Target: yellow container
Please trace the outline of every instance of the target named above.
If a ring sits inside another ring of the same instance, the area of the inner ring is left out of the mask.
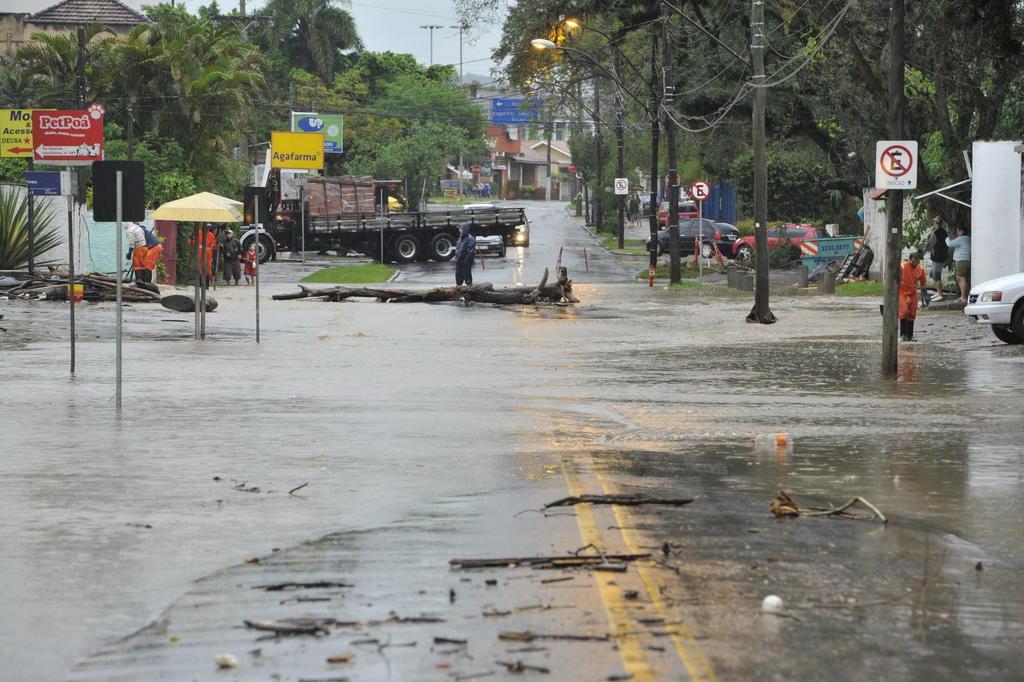
[[[70,285],[69,283],[68,288],[68,292],[69,296],[73,296],[75,301],[82,301],[84,298],[84,284],[76,284]]]

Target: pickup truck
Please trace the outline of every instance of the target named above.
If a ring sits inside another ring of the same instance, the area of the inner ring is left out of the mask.
[[[991,325],[992,331],[999,340],[1009,344],[1024,344],[1024,272],[990,280],[974,286],[970,291],[964,312],[972,321]]]

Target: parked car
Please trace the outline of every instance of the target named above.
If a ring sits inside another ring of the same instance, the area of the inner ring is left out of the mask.
[[[972,321],[991,325],[992,331],[998,339],[1008,344],[1024,344],[1024,272],[990,280],[974,286],[970,291],[964,312]]]
[[[780,239],[787,238],[793,246],[798,246],[801,241],[828,238],[828,234],[824,228],[806,225],[787,223],[778,228],[771,228],[767,230],[768,244],[769,249],[776,248]],[[754,255],[755,237],[751,235],[740,238],[734,243],[733,248],[734,257],[741,260],[748,260]]]
[[[503,258],[506,254],[506,247],[501,236],[481,236],[476,238],[476,246],[475,251],[478,256],[482,257],[492,255]]]
[[[717,244],[724,257],[732,257],[733,251],[733,245],[740,235],[739,229],[730,224],[704,219],[702,230],[699,225],[701,221],[694,219],[680,220],[678,224],[680,239],[680,254],[684,256],[693,255],[695,241],[698,236],[702,237],[701,253],[704,258],[711,258],[714,254],[714,248]],[[669,241],[670,234],[667,228],[658,232],[658,254],[669,253],[670,247]],[[649,240],[646,248],[651,249]]]
[[[678,205],[678,217],[680,221],[691,218],[698,218],[699,213],[696,204],[691,201],[680,201]],[[669,205],[669,201],[662,201],[659,207],[657,219],[659,225],[667,227],[668,223]]]

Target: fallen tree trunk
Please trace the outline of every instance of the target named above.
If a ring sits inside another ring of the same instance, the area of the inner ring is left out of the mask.
[[[572,290],[572,281],[568,279],[567,270],[564,266],[558,268],[558,281],[553,284],[547,284],[548,272],[546,268],[540,283],[534,287],[508,287],[496,290],[491,283],[436,288],[423,291],[387,288],[360,288],[339,286],[326,289],[314,289],[299,284],[300,292],[273,295],[273,300],[292,300],[308,298],[316,298],[337,303],[352,298],[373,298],[383,302],[406,303],[435,303],[461,300],[466,303],[475,302],[503,305],[532,305],[540,303],[579,302]]]

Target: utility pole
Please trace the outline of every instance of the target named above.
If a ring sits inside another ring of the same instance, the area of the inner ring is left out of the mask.
[[[594,223],[596,231],[602,231],[604,227],[603,196],[604,186],[604,158],[603,151],[604,141],[601,133],[600,110],[600,81],[596,76],[593,80],[594,109],[593,116],[595,133],[596,155],[597,172],[596,176],[597,186],[594,191]]]
[[[653,286],[654,272],[657,266],[657,242],[658,222],[657,218],[658,172],[660,133],[657,56],[658,56],[658,32],[653,26],[651,30],[650,77],[649,87],[650,93],[651,139],[650,167],[651,175],[651,195],[649,225],[651,246],[649,259],[650,277],[650,286]]]
[[[746,318],[748,322],[766,324],[774,323],[776,319],[769,308],[769,286],[767,224],[767,167],[765,122],[766,102],[764,50],[765,44],[764,0],[752,0],[751,23],[751,56],[753,91],[752,133],[754,184],[755,252],[755,300],[753,309]]]
[[[134,119],[133,106],[130,102],[127,107],[127,136],[127,154],[128,160],[134,160]]]
[[[245,18],[246,14],[246,7],[245,0],[239,0],[240,17]]]
[[[552,185],[551,172],[551,148],[553,135],[554,121],[554,113],[553,109],[549,109],[548,120],[546,128],[546,167],[545,200],[550,202],[551,196]]]
[[[466,27],[466,23],[462,22],[457,26],[448,26],[459,30],[459,88],[462,89],[464,85],[463,70],[463,33]],[[460,197],[465,194],[463,182],[464,159],[462,150],[460,148],[459,157],[459,177]],[[433,31],[431,31],[431,44],[432,40]],[[432,60],[432,48],[431,50],[431,62]]]
[[[434,31],[440,29],[445,28],[441,25],[421,25],[420,28],[429,30],[430,36],[430,58],[429,65],[433,66],[434,62],[433,55],[433,43]]]
[[[668,220],[670,255],[670,284],[681,284],[680,241],[678,223],[679,182],[677,167],[678,163],[675,134],[675,125],[670,121],[666,120],[665,130],[667,151],[669,207]],[[672,47],[668,32],[669,17],[663,4],[662,11],[664,17],[663,26],[663,80],[663,105],[667,108],[674,103],[674,88],[669,85],[670,80]],[[695,256],[701,258],[699,252]]]
[[[898,292],[902,242],[902,224],[904,199],[902,190],[889,189],[887,193],[886,218],[887,227],[884,272],[882,363],[882,372],[886,375],[897,374],[898,358],[897,328],[898,324]],[[903,129],[905,64],[904,60],[905,0],[891,0],[891,9],[889,22],[890,54],[888,81],[888,112],[887,121],[889,138],[895,140],[902,139]]]
[[[616,166],[616,177],[625,177],[624,160],[624,104],[622,96],[621,67],[620,51],[616,48],[614,53],[613,72],[615,79],[616,125],[615,129],[617,153]],[[620,250],[624,248],[625,210],[625,202],[628,196],[619,194],[616,198],[617,202],[617,230],[618,246]]]

